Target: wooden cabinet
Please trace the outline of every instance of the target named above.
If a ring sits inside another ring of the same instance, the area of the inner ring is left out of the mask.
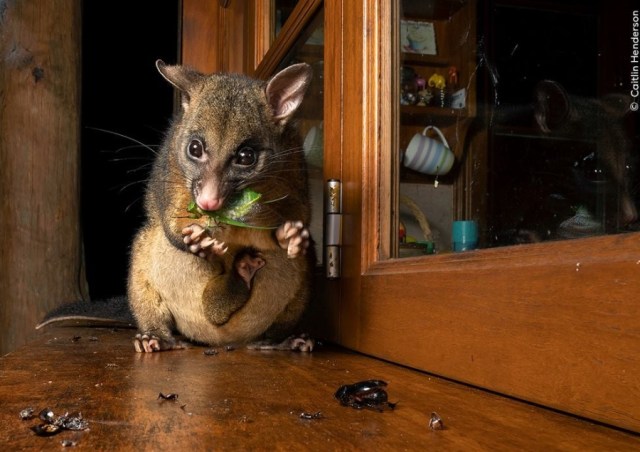
[[[391,2],[375,0],[328,0],[324,2],[301,0],[254,72],[263,78],[274,72],[310,20],[322,9],[324,15],[323,96],[324,148],[323,179],[341,179],[343,204],[342,275],[337,281],[325,281],[326,297],[323,308],[326,338],[363,353],[630,430],[640,431],[640,390],[635,377],[640,371],[640,236],[635,233],[453,253],[402,259],[397,257],[397,238],[399,184],[405,175],[400,169],[398,150],[411,133],[430,119],[463,138],[471,120],[479,116],[473,74],[482,64],[475,40],[462,53],[449,41],[448,56],[407,58],[412,65],[432,72],[456,64],[461,82],[470,83],[466,106],[458,111],[439,107],[402,107],[399,103],[399,7]],[[480,133],[466,168],[452,181],[454,216],[464,216],[482,210],[482,200],[473,193],[473,182],[482,181],[487,142]],[[461,5],[452,16],[471,14],[481,22],[490,11],[478,9],[475,0],[436,3]],[[434,16],[437,36],[459,26]],[[185,30],[184,48],[197,38],[200,29]],[[243,38],[258,42],[264,38],[245,28]],[[477,23],[467,17],[467,25]]]
[[[468,195],[472,192],[465,188],[471,185],[469,170],[480,161],[474,150],[482,146],[479,137],[475,137],[474,144],[464,140],[470,135],[469,128],[477,118],[477,75],[478,66],[476,1],[451,2],[439,0],[426,2],[399,1],[392,13],[394,17],[391,37],[400,40],[392,47],[400,50],[392,53],[392,64],[399,69],[399,102],[399,110],[391,121],[398,125],[392,146],[399,151],[397,161],[392,162],[392,185],[398,189],[397,208],[392,209],[392,229],[399,225],[402,232],[397,234],[392,233],[390,251],[392,256],[404,257],[434,252],[448,252],[451,248],[451,225],[454,220],[461,219],[482,218],[479,205]],[[455,162],[450,170],[442,174],[424,174],[409,168],[407,164],[410,158],[406,157],[411,141],[418,134],[426,134],[440,143],[440,133],[455,156]],[[417,49],[413,43],[414,33],[422,40]]]

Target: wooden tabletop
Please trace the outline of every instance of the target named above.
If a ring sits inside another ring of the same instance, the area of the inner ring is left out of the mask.
[[[150,354],[135,353],[131,340],[133,329],[54,327],[44,330],[36,341],[0,359],[0,447],[4,450],[58,450],[64,440],[78,450],[467,450],[640,450],[640,437],[441,379],[327,345],[319,345],[313,353],[217,349],[217,354],[205,354],[206,347]],[[339,386],[367,379],[385,379],[390,402],[398,402],[394,410],[377,411],[343,406],[333,397]],[[89,424],[85,431],[64,430],[52,437],[38,437],[31,428],[41,423],[36,414],[48,407],[56,416],[80,414]],[[445,429],[431,429],[428,424],[433,411],[442,418]],[[21,420],[20,411],[32,407],[37,418]],[[159,394],[177,394],[177,400],[159,399]],[[300,417],[305,412],[311,419]]]

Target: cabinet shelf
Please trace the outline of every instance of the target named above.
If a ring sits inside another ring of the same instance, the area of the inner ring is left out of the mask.
[[[579,136],[575,135],[557,134],[546,134],[538,129],[533,127],[499,125],[498,125],[493,128],[494,136],[504,137],[518,139],[560,141],[591,143],[595,142],[597,137],[592,134],[588,134]]]
[[[468,118],[468,112],[467,108],[459,109],[447,108],[432,106],[421,106],[410,105],[406,106],[401,106],[400,110],[402,125],[427,125],[433,123],[440,125],[447,125],[452,124],[458,120]]]

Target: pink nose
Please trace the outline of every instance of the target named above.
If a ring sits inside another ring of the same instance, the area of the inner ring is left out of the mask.
[[[199,181],[194,194],[196,203],[201,210],[214,211],[219,209],[224,205],[225,197],[221,195],[217,181],[213,177]]]
[[[196,200],[197,205],[203,210],[210,211],[215,211],[221,208],[224,202],[224,198],[215,198],[211,199],[211,198],[198,197]]]

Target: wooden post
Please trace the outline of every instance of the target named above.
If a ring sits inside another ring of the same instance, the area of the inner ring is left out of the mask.
[[[81,0],[24,0],[20,1],[0,1],[0,354],[4,354],[24,343],[35,333],[34,326],[48,310],[65,302],[79,300],[86,292],[79,215],[79,147]]]

